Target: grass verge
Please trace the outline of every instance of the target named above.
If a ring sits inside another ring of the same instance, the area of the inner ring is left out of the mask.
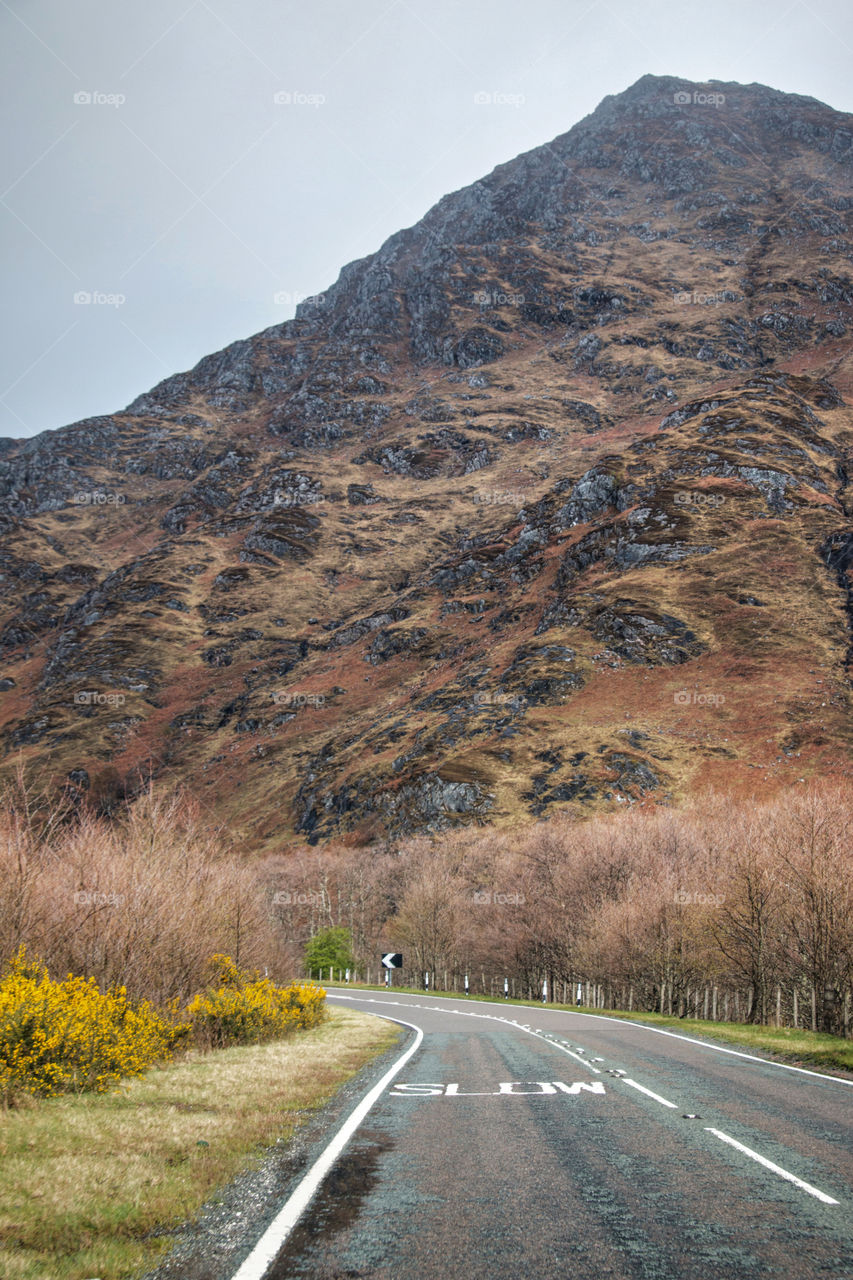
[[[853,1041],[823,1033],[816,1033],[809,1030],[735,1023],[724,1023],[674,1017],[652,1013],[634,1014],[622,1011],[600,1010],[603,1015],[677,1030],[683,1034],[729,1042],[751,1052],[770,1054],[775,1059],[818,1070],[829,1069],[853,1074]]]
[[[205,1054],[194,1051],[178,1062],[155,1068],[113,1093],[42,1100],[15,1111],[0,1112],[0,1275],[5,1280],[124,1280],[153,1267],[170,1247],[168,1232],[195,1216],[212,1194],[241,1172],[256,1165],[277,1139],[285,1139],[363,1065],[390,1047],[401,1034],[398,1028],[353,1011],[330,1008],[330,1018],[321,1026],[288,1039],[258,1046],[238,1046]]]
[[[853,1074],[853,1040],[808,1030],[683,1018],[653,1013],[606,1009],[593,1010],[578,1006],[554,1003],[544,1006],[540,1003],[515,999],[502,1000],[489,995],[471,994],[467,1000],[496,1004],[514,1005],[529,1008],[546,1008],[627,1020],[638,1023],[675,1029],[683,1034],[730,1043],[759,1054],[766,1054],[777,1060],[804,1067]],[[430,992],[411,987],[393,987],[397,994],[429,995],[444,998],[467,999],[458,993]],[[350,984],[353,990],[387,990],[384,986],[357,986]]]

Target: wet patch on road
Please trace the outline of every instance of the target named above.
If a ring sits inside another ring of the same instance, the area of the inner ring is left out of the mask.
[[[285,1280],[290,1277],[309,1274],[317,1280],[341,1280],[368,1274],[359,1268],[317,1267],[316,1263],[310,1264],[310,1273],[304,1270],[307,1259],[311,1258],[319,1244],[325,1252],[334,1247],[331,1237],[354,1224],[366,1198],[380,1181],[379,1167],[382,1157],[394,1148],[395,1144],[388,1134],[373,1129],[362,1133],[330,1171],[311,1203],[310,1208],[292,1232],[286,1244],[268,1271],[266,1280]]]
[[[206,1204],[197,1218],[169,1233],[174,1242],[171,1253],[141,1280],[231,1280],[243,1258],[254,1245],[293,1190],[324,1149],[355,1104],[400,1055],[401,1050],[412,1038],[405,1034],[401,1041],[370,1063],[342,1087],[325,1107],[310,1114],[289,1138],[272,1145],[261,1165],[240,1175]],[[359,1276],[359,1272],[340,1271],[341,1276]]]

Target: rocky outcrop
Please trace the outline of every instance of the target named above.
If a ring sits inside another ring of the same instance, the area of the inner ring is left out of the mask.
[[[850,749],[851,551],[853,163],[851,118],[812,100],[764,88],[647,76],[562,135],[454,193],[298,308],[295,319],[234,343],[140,396],[122,413],[85,420],[24,442],[0,441],[0,655],[0,768],[25,767],[107,809],[148,770],[187,784],[258,847],[388,835],[677,799],[716,780],[753,787],[759,761],[768,786],[845,765]]]

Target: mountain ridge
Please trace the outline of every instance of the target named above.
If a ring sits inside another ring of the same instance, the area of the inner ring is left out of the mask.
[[[0,620],[0,723],[7,771],[17,760],[110,806],[147,772],[194,786],[244,828],[250,846],[438,829],[462,821],[514,823],[556,811],[677,802],[706,785],[781,787],[816,772],[849,772],[850,527],[852,242],[853,117],[771,88],[646,76],[563,134],[438,202],[421,220],[354,264],[291,320],[234,343],[140,395],[124,410],[0,447],[5,615]]]

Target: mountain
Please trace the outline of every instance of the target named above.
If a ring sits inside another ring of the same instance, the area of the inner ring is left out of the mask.
[[[472,822],[508,825],[567,808],[579,814],[634,804],[675,804],[709,784],[750,795],[850,767],[851,562],[853,118],[816,101],[765,87],[646,76],[564,134],[450,196],[299,308],[295,319],[233,344],[140,396],[125,411],[0,445],[2,508],[0,719],[6,773],[18,764],[107,808],[147,775],[186,782],[255,849],[336,838],[354,842]]]

